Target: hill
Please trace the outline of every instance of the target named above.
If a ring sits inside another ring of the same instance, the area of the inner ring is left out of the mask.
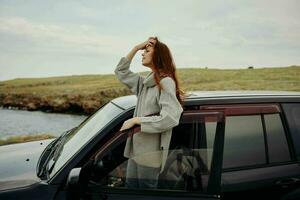
[[[114,74],[110,75],[88,75],[59,77],[41,78],[29,78],[9,80],[0,82],[0,106],[5,107],[13,107],[30,110],[41,110],[49,112],[62,112],[83,114],[90,114],[112,99],[117,97],[131,94],[130,90],[118,81]],[[177,70],[180,86],[184,91],[203,90],[275,90],[300,91],[300,66],[289,66],[291,67],[271,68],[243,69],[229,69],[179,68]],[[144,76],[150,72],[139,73]]]

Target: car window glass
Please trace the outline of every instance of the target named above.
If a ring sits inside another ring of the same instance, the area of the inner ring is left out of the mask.
[[[207,148],[209,149],[213,149],[214,142],[215,136],[217,129],[217,122],[207,122],[206,124],[205,122],[206,128],[206,134],[208,139],[207,140]],[[211,164],[211,161],[207,162],[210,164]],[[212,156],[209,156],[209,158],[212,158]]]
[[[104,187],[108,187],[134,189],[140,189],[143,182],[140,181],[141,177],[137,177],[131,173],[131,170],[139,170],[139,174],[149,183],[153,180],[151,172],[155,173],[158,169],[160,172],[158,178],[157,186],[155,189],[199,191],[205,193],[207,189],[213,152],[213,147],[214,137],[216,130],[217,122],[201,122],[192,121],[188,122],[181,122],[178,126],[173,128],[169,151],[166,150],[154,151],[141,154],[128,159],[123,156],[125,142],[124,142],[116,148],[108,153],[101,161],[108,168],[108,175],[95,181],[99,183]],[[167,160],[163,171],[160,171],[160,165],[157,164],[164,152],[167,152]],[[142,162],[142,165],[136,166]]]
[[[300,160],[300,104],[298,103],[284,103],[286,104],[282,104],[285,114],[290,132],[293,140],[293,144],[294,144],[297,156],[297,159]]]
[[[288,161],[290,160],[290,156],[287,142],[283,126],[281,120],[280,116],[277,112],[277,114],[268,114],[264,115],[266,129],[268,146],[269,160],[270,163],[277,162],[281,162]]]
[[[260,115],[251,115],[247,116],[226,116],[225,129],[224,154],[223,163],[223,168],[228,168],[245,166],[249,166],[258,164],[262,164],[266,163],[264,139],[262,123]]]

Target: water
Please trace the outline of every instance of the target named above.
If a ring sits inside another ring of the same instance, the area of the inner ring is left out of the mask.
[[[72,128],[80,124],[87,116],[79,115],[62,114],[50,113],[46,113],[38,111],[30,111],[16,110],[0,109],[0,139],[4,139],[11,136],[23,135],[46,134],[50,134],[55,136],[59,136],[63,132]]]

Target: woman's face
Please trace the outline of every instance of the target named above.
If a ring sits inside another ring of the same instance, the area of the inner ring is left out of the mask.
[[[154,46],[156,43],[156,41],[152,39],[150,40],[149,40],[143,53],[142,54],[142,64],[145,66],[152,68],[153,66],[153,62],[152,62],[153,60]]]

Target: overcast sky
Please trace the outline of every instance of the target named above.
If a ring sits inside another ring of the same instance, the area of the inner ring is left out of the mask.
[[[150,36],[156,36],[171,49],[177,68],[192,67],[225,68],[245,68],[249,66],[260,67],[280,67],[300,64],[300,0],[260,0],[226,1],[214,0],[210,1],[194,0],[163,0],[114,0],[104,1],[96,0],[92,1],[58,0],[0,0],[0,80],[5,80],[26,77],[41,77],[86,74],[113,74],[115,68],[121,57],[126,55],[134,46],[144,41]],[[132,62],[132,70],[137,72],[150,70],[141,64],[141,51],[136,54]]]

